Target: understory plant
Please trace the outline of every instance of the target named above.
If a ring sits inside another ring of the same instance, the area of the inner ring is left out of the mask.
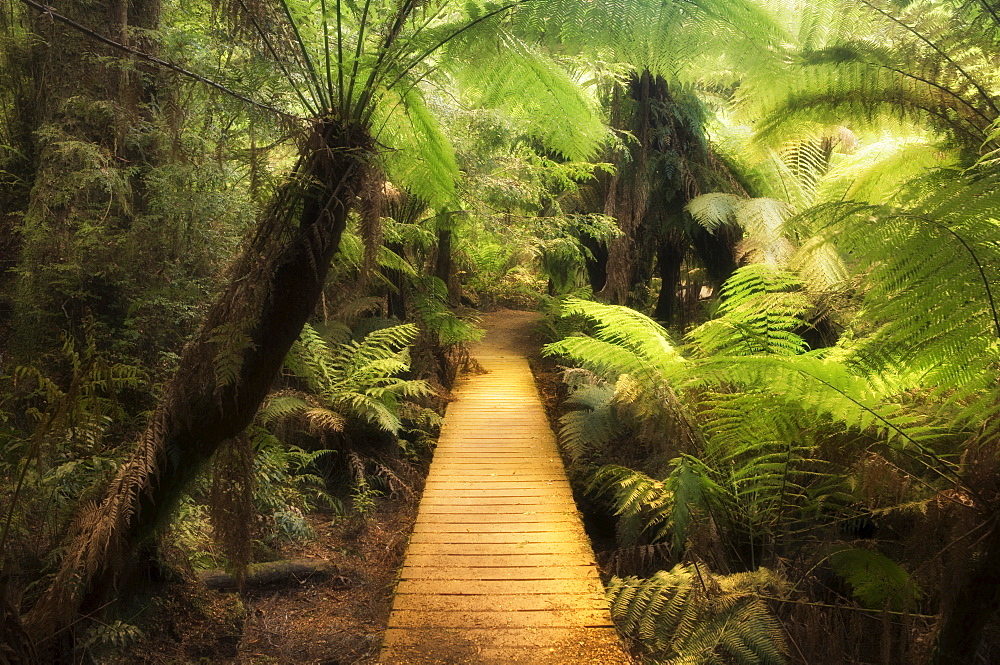
[[[992,560],[995,529],[989,514],[995,501],[996,452],[985,445],[996,425],[997,391],[994,371],[999,328],[992,293],[995,276],[996,201],[989,176],[971,177],[960,186],[936,189],[934,179],[912,183],[905,208],[846,203],[811,209],[789,221],[786,232],[811,235],[807,250],[833,245],[852,258],[847,265],[863,279],[859,317],[836,346],[811,350],[802,338],[815,303],[798,275],[773,265],[755,264],[739,269],[725,285],[717,315],[678,343],[657,323],[633,310],[574,299],[563,302],[563,315],[585,319],[583,330],[545,348],[575,368],[566,372],[572,410],[563,417],[562,438],[570,455],[595,471],[591,486],[616,515],[619,546],[654,551],[664,564],[701,561],[720,574],[769,568],[792,584],[790,596],[810,600],[816,612],[895,612],[910,617],[899,632],[884,633],[876,645],[843,647],[855,656],[866,648],[896,649],[917,658],[934,658],[952,648],[949,627],[958,615],[968,621],[971,610],[954,604],[948,581],[978,579],[984,560]],[[913,616],[942,617],[935,648],[918,639]],[[786,598],[771,607],[793,632],[806,630],[802,610],[785,608]],[[648,631],[638,635],[653,649],[664,651],[664,637],[652,642]],[[977,605],[982,627],[993,613],[988,605]],[[690,662],[713,662],[707,650]],[[991,591],[972,596],[989,602]]]

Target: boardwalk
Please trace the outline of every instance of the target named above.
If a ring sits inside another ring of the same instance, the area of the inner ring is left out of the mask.
[[[456,401],[449,405],[395,597],[380,661],[386,665],[432,663],[618,664],[627,662],[620,650],[593,561],[593,553],[578,516],[560,457],[525,358],[517,350],[516,339],[530,322],[528,314],[511,312],[494,318],[486,339],[472,353],[488,373],[466,376],[455,390]]]

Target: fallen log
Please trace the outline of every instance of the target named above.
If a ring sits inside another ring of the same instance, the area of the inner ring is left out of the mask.
[[[307,583],[316,583],[338,578],[343,582],[343,586],[349,586],[349,580],[341,575],[338,567],[323,559],[315,558],[303,558],[305,559],[283,560],[248,565],[244,589],[257,590],[293,587]],[[198,572],[198,579],[209,589],[220,591],[238,591],[239,587],[237,577],[220,569]]]

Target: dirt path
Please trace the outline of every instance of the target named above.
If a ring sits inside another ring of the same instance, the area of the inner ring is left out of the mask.
[[[628,662],[618,644],[588,540],[582,527],[560,457],[523,352],[530,343],[530,328],[537,315],[525,312],[502,311],[486,316],[487,338],[471,351],[487,372],[464,377],[455,390],[456,401],[449,406],[400,578],[380,661],[387,665],[435,663],[526,664],[585,664],[615,665]]]

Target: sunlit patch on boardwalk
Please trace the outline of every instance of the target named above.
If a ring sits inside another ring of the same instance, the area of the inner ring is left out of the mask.
[[[380,661],[387,665],[429,663],[596,663],[611,665],[628,662],[620,650],[587,537],[583,530],[559,454],[525,358],[507,347],[503,330],[489,335],[473,353],[488,373],[467,376],[455,390],[456,400],[449,406],[394,601]]]

